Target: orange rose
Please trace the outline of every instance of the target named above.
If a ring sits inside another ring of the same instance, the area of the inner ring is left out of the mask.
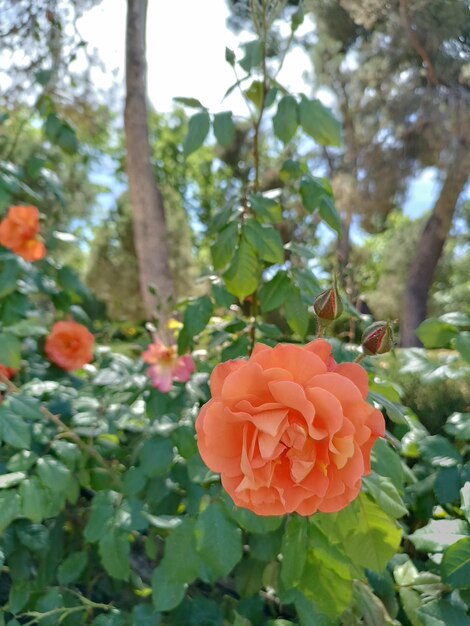
[[[32,262],[40,260],[45,257],[46,251],[44,244],[37,239],[39,228],[39,210],[34,206],[14,206],[9,209],[8,215],[4,218],[0,224],[0,244],[8,248],[26,260]]]
[[[321,338],[303,347],[279,343],[274,349],[259,343],[249,359],[229,361],[216,367],[211,377],[212,399],[203,406],[196,422],[199,450],[204,461],[211,470],[221,474],[222,484],[237,505],[251,510],[260,515],[278,515],[295,512],[309,516],[317,511],[336,512],[347,506],[360,493],[362,476],[370,472],[370,452],[377,438],[385,433],[384,415],[365,400],[368,393],[368,379],[366,371],[356,363],[337,364],[333,358],[330,344]]]
[[[61,321],[54,324],[51,332],[46,340],[45,349],[46,354],[49,360],[53,362],[65,370],[72,371],[80,368],[85,364],[90,362],[93,358],[93,353],[94,335],[90,333],[86,327],[74,321]]]
[[[18,370],[8,367],[2,364],[0,364],[0,373],[6,378],[10,380],[16,374]]]

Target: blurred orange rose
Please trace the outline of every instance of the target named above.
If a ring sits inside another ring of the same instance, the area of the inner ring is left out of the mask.
[[[72,371],[80,368],[85,364],[90,362],[93,358],[93,354],[94,336],[86,327],[74,321],[61,321],[54,324],[45,344],[45,351],[48,359],[65,370]]]
[[[0,364],[0,373],[6,378],[10,380],[15,375],[18,370],[8,367],[2,364]]]
[[[367,372],[357,363],[337,364],[332,356],[330,343],[319,338],[304,347],[284,344],[271,348],[259,343],[249,359],[229,361],[216,367],[211,377],[212,399],[204,405],[196,421],[199,448],[202,458],[210,469],[221,474],[222,484],[237,505],[251,510],[260,515],[278,515],[294,512],[309,516],[317,511],[334,512],[342,509],[359,495],[363,475],[370,472],[370,452],[377,438],[386,432],[382,413],[366,401],[368,390]]]
[[[14,206],[9,209],[8,215],[0,222],[0,244],[8,248],[26,260],[32,262],[40,260],[45,257],[46,251],[44,244],[37,239],[39,228],[39,210],[34,206]]]

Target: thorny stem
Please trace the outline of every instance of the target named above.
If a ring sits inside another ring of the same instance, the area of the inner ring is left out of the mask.
[[[40,409],[42,413],[50,422],[54,423],[59,430],[69,439],[75,443],[81,450],[97,461],[97,463],[103,467],[111,477],[116,485],[119,481],[117,476],[108,463],[96,449],[83,441],[78,434],[71,429],[61,420],[59,416],[55,415],[43,405],[41,405]],[[20,393],[20,389],[0,372],[0,382],[4,384],[11,393],[16,394]]]

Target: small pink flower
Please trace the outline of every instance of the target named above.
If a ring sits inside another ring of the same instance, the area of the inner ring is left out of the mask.
[[[187,382],[190,378],[191,374],[195,371],[195,365],[192,358],[188,353],[182,356],[178,356],[176,345],[167,346],[160,340],[156,338],[155,343],[149,345],[148,349],[143,353],[142,357],[145,362],[150,365],[148,373],[154,387],[158,389],[163,393],[167,393],[171,388],[173,380],[180,382]]]

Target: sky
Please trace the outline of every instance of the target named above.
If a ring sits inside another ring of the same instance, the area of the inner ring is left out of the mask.
[[[173,105],[172,98],[179,96],[198,98],[210,111],[231,110],[237,115],[246,115],[246,108],[242,98],[236,89],[227,99],[223,100],[224,93],[234,82],[233,70],[225,60],[225,46],[238,51],[240,44],[252,38],[250,34],[235,35],[225,26],[229,11],[224,0],[149,0],[147,23],[148,95],[151,103],[158,112],[169,111]],[[82,17],[78,25],[79,31],[91,49],[95,49],[103,64],[104,71],[95,70],[94,83],[105,89],[115,81],[122,84],[124,75],[126,0],[103,0],[99,4]],[[436,199],[440,186],[434,170],[427,169],[411,183],[404,206],[405,213],[415,218],[430,209]],[[310,93],[309,83],[304,80],[311,68],[307,54],[295,48],[287,57],[279,81],[294,92]],[[328,94],[321,93],[319,97],[327,104]],[[306,23],[301,28],[311,29],[311,23]]]

